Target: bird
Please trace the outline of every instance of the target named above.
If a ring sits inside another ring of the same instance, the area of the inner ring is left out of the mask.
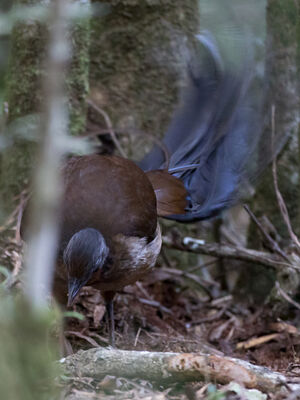
[[[104,297],[109,322],[110,344],[115,345],[113,301],[116,292],[140,279],[153,268],[160,251],[162,242],[158,216],[176,213],[184,213],[187,193],[182,182],[165,171],[159,170],[146,173],[132,161],[118,156],[92,154],[72,157],[63,168],[64,191],[61,212],[58,263],[54,276],[53,294],[60,304],[72,305],[81,288],[86,285],[99,289]],[[158,202],[154,189],[161,186],[165,192],[159,194]]]
[[[242,67],[240,73],[232,74],[221,67],[217,44],[209,37],[204,40],[204,60],[200,71],[188,70],[189,82],[183,96],[183,100],[172,120],[163,140],[169,154],[167,162],[160,147],[156,145],[139,163],[114,155],[93,154],[69,157],[62,169],[64,188],[60,216],[60,229],[56,268],[54,273],[53,294],[59,303],[71,306],[83,286],[91,286],[101,291],[107,310],[110,346],[115,346],[115,335],[113,302],[115,294],[123,288],[141,279],[153,269],[161,249],[162,241],[158,216],[186,223],[214,217],[227,208],[239,201],[243,187],[249,183],[257,168],[250,168],[257,153],[261,136],[259,106],[252,100],[250,75]]]

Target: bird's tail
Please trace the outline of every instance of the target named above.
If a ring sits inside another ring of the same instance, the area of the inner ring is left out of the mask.
[[[170,214],[168,218],[185,222],[201,220],[217,215],[220,211],[234,204],[240,197],[241,191],[256,173],[257,151],[261,136],[261,98],[251,89],[253,70],[250,60],[246,58],[240,67],[234,71],[228,71],[224,66],[216,44],[213,38],[207,34],[198,36],[205,49],[200,75],[189,68],[189,84],[184,94],[182,105],[176,112],[163,140],[170,154],[169,166],[165,166],[165,158],[160,148],[156,147],[140,162],[140,166],[146,171],[158,169],[167,169],[169,174],[180,179],[183,183],[187,192],[187,203],[184,212]]]

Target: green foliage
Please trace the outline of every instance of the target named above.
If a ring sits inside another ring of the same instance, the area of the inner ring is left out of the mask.
[[[68,311],[63,313],[63,317],[75,318],[81,321],[85,320],[85,316],[78,312],[72,311]]]
[[[58,356],[58,352],[51,337],[50,332],[57,320],[57,316],[52,312],[46,311],[38,315],[33,314],[29,306],[22,296],[15,297],[5,292],[0,287],[0,300],[1,304],[0,313],[0,388],[1,398],[8,400],[48,400],[54,398],[56,390],[54,386],[54,378],[59,373],[58,368],[54,361]]]

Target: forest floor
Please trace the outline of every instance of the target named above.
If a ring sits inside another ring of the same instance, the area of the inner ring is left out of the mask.
[[[118,349],[163,352],[169,351],[184,353],[204,352],[238,358],[282,373],[286,376],[293,378],[300,376],[300,330],[300,310],[292,305],[285,321],[278,320],[273,309],[270,305],[249,306],[249,301],[237,299],[225,290],[219,290],[213,295],[207,290],[193,288],[178,269],[172,268],[163,262],[143,281],[127,287],[115,297],[116,345]],[[66,400],[105,399],[186,400],[197,400],[204,399],[215,400],[228,399],[259,400],[270,399],[275,400],[300,398],[300,394],[290,393],[284,396],[274,393],[251,393],[247,391],[241,393],[231,385],[222,385],[210,381],[159,386],[150,381],[138,379],[133,380],[110,376],[99,381],[84,377],[70,377],[60,383]],[[72,309],[82,315],[82,319],[71,317],[66,318],[65,335],[72,351],[101,346],[108,346],[108,336],[103,299],[98,291],[90,287],[84,287],[80,293]],[[11,237],[7,237],[5,243],[0,242],[0,247],[5,250],[0,254],[0,265],[14,265],[13,274],[15,279],[21,267],[20,241],[15,232],[14,222],[11,220]]]
[[[276,320],[273,315],[272,309],[261,306],[255,309],[237,302],[231,295],[225,294],[218,298],[211,299],[199,296],[199,292],[179,285],[177,280],[162,268],[159,268],[143,282],[130,287],[126,287],[123,293],[117,295],[115,303],[116,343],[118,349],[155,351],[191,352],[208,351],[209,353],[229,356],[246,360],[254,364],[264,366],[292,377],[299,376],[300,333],[296,327],[300,321],[300,311],[293,312],[291,319],[285,322]],[[102,398],[113,399],[196,399],[248,399],[253,398],[239,395],[226,386],[218,385],[213,382],[204,382],[184,385],[178,384],[166,387],[155,387],[149,381],[121,379],[111,377],[99,382],[95,382],[77,379],[69,384],[68,391],[68,399],[82,399],[87,398],[98,399]],[[99,346],[107,346],[107,326],[105,318],[105,309],[99,292],[91,288],[83,289],[73,309],[85,316],[84,320],[69,318],[66,332],[68,339],[74,350]],[[268,398],[279,399],[284,397],[269,394]]]

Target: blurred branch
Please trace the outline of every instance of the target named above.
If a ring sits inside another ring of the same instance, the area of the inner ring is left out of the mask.
[[[64,150],[67,122],[67,112],[65,106],[64,86],[66,69],[70,56],[70,48],[67,39],[67,10],[68,0],[54,0],[51,4],[49,19],[50,32],[47,68],[44,85],[45,111],[42,122],[38,165],[34,179],[34,196],[32,202],[32,214],[29,228],[28,249],[26,260],[27,273],[26,286],[28,296],[35,308],[45,307],[47,303],[47,296],[50,291],[56,254],[58,227],[59,205],[61,194],[61,182],[59,172],[59,167]]]
[[[245,261],[266,266],[277,270],[281,270],[286,267],[289,267],[299,271],[300,267],[294,265],[290,263],[284,263],[275,255],[268,253],[246,248],[229,246],[227,245],[222,245],[215,243],[206,244],[200,240],[188,237],[175,240],[169,237],[165,236],[163,238],[163,243],[166,247],[183,251],[185,251],[197,254],[203,254],[216,257],[220,257]]]

